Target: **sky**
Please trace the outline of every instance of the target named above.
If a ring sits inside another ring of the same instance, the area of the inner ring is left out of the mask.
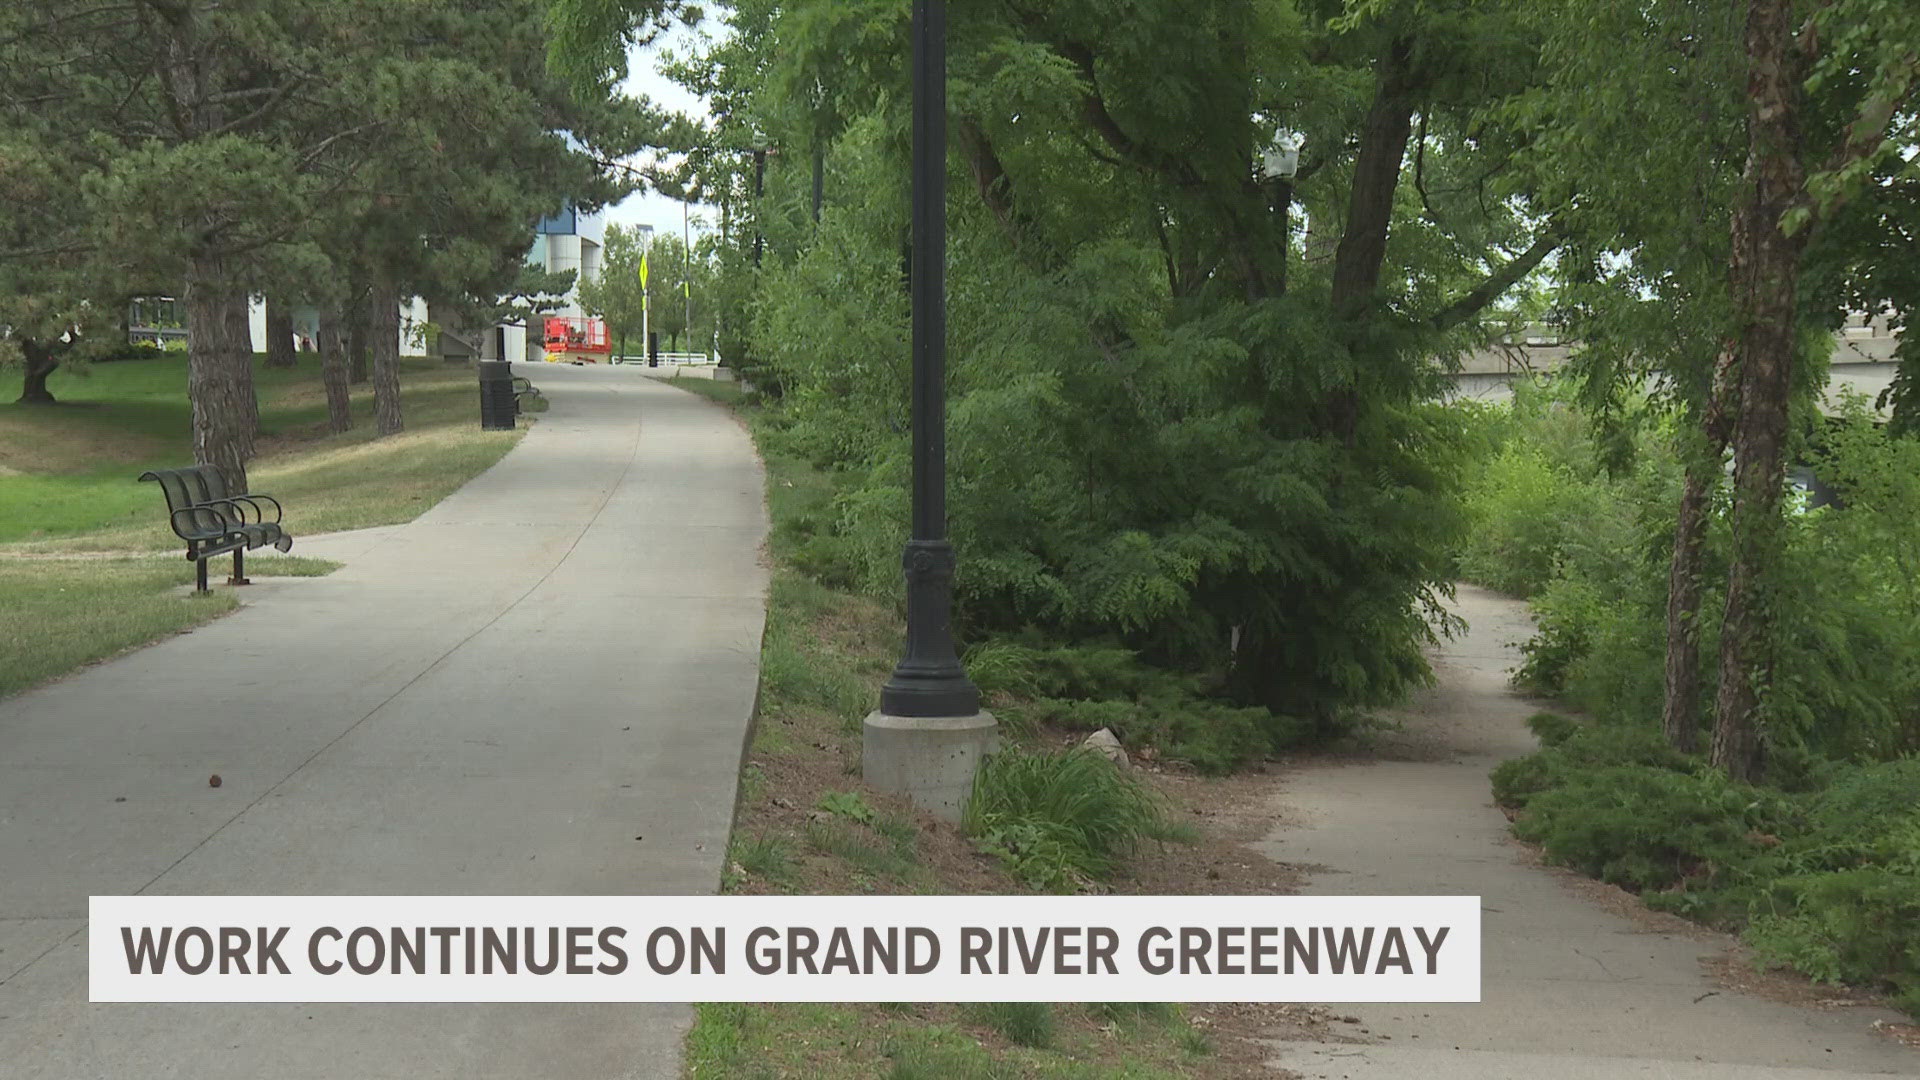
[[[677,27],[657,45],[636,47],[629,52],[629,76],[622,88],[630,96],[645,96],[666,107],[703,117],[708,114],[703,102],[696,96],[659,74],[656,69],[663,48],[683,53],[699,43],[702,32]],[[667,233],[681,235],[683,228],[683,203],[649,191],[635,194],[606,210],[606,221],[629,227],[640,224],[652,224],[657,235]],[[714,208],[698,205],[692,208],[692,232],[703,232],[701,217],[710,223],[715,219]],[[706,33],[719,29],[719,21],[709,15]]]

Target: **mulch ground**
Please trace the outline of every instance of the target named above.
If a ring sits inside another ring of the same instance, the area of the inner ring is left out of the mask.
[[[767,718],[748,760],[734,831],[737,843],[773,840],[785,854],[783,870],[774,876],[752,874],[735,859],[728,872],[728,891],[752,895],[840,895],[915,891],[955,895],[1018,895],[1032,892],[1008,875],[998,859],[983,853],[956,827],[920,812],[901,799],[869,789],[858,778],[859,738],[825,715]],[[1175,765],[1141,761],[1130,768],[1163,796],[1170,819],[1193,826],[1194,840],[1141,844],[1117,877],[1094,886],[1101,891],[1129,895],[1284,895],[1298,891],[1303,869],[1272,860],[1250,846],[1278,825],[1273,794],[1280,780],[1277,765],[1229,777],[1203,777]],[[1351,1041],[1354,1022],[1325,1007],[1309,1005],[1213,1003],[1188,1006],[1188,1022],[1205,1034],[1214,1051],[1187,1065],[1190,1075],[1211,1080],[1274,1079],[1269,1040]],[[915,826],[913,871],[906,879],[877,878],[810,842],[810,830],[850,827],[820,805],[823,795],[854,791],[879,816]],[[930,1022],[959,1023],[953,1006],[908,1006]],[[1062,1023],[1103,1030],[1093,1019],[1063,1016]],[[974,1032],[984,1045],[992,1045],[996,1036],[985,1028]],[[1042,738],[1066,746],[1073,737],[1051,732]]]

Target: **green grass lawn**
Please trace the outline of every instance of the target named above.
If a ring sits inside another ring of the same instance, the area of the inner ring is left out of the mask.
[[[238,601],[229,589],[202,595],[182,594],[181,589],[192,582],[191,564],[182,559],[159,557],[132,558],[24,558],[0,559],[0,697],[18,692],[78,668],[190,628],[234,609]],[[316,576],[331,571],[337,564],[311,559],[281,558],[248,566],[250,576]]]
[[[169,531],[163,496],[154,485],[136,482],[146,469],[191,465],[191,416],[184,354],[57,370],[48,382],[58,405],[19,405],[20,373],[0,370],[0,526],[0,695],[14,693],[93,662],[204,622],[235,607],[231,594],[192,597],[177,590],[193,580],[192,566],[179,556],[185,546]],[[248,485],[281,500],[297,554],[301,536],[409,521],[501,458],[523,433],[480,431],[473,370],[421,358],[401,361],[405,432],[382,440],[374,438],[370,386],[353,387],[355,429],[329,435],[317,360],[307,353],[293,369],[254,369],[263,425]],[[334,566],[317,560],[272,559],[250,564],[252,576],[321,574]]]
[[[17,372],[0,374],[0,446],[0,558],[9,550],[39,552],[164,550],[175,546],[157,488],[135,482],[144,470],[192,463],[185,358],[170,357],[100,364],[75,372],[57,371],[48,383],[59,405],[29,406],[12,403],[20,387]],[[249,466],[250,487],[277,497],[287,506],[286,526],[297,536],[408,521],[497,460],[517,441],[518,433],[479,431],[473,371],[424,359],[403,360],[402,380],[407,431],[385,440],[373,438],[371,390],[354,387],[355,429],[339,436],[325,433],[325,403],[315,359],[303,353],[301,366],[286,370],[255,367],[262,422],[259,455]]]

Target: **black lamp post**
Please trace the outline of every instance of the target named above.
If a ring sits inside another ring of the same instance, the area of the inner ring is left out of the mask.
[[[944,294],[946,146],[945,41],[946,6],[943,0],[915,0],[912,17],[912,183],[910,284],[912,320],[912,526],[903,559],[907,590],[907,632],[904,656],[881,691],[880,713],[897,717],[964,717],[979,713],[980,695],[958,660],[951,633],[951,589],[956,557],[947,538],[945,498],[945,323]]]
[[[753,265],[757,269],[761,266],[764,244],[761,216],[761,201],[763,197],[767,157],[770,150],[770,144],[766,136],[756,128],[753,134],[753,157],[755,174],[754,201],[753,208],[755,231],[753,254]]]

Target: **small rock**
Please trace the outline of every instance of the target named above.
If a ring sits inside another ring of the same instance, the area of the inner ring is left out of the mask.
[[[219,788],[222,784],[222,779],[220,775],[216,773],[209,776],[208,785],[211,788]]]
[[[1088,736],[1083,742],[1081,746],[1099,753],[1123,768],[1131,766],[1131,762],[1117,737],[1109,728],[1102,728]]]
[[[783,809],[792,809],[796,806],[792,801],[783,797],[776,797],[772,799],[772,804],[777,807]]]

